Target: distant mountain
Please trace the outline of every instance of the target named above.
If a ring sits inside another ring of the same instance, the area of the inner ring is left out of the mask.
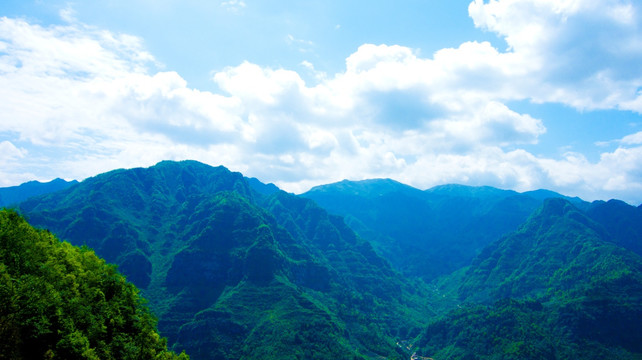
[[[566,200],[578,207],[583,208],[588,204],[584,201],[578,197],[571,197],[565,196],[553,191],[543,189],[528,191],[522,193],[539,200],[545,200],[551,198],[561,198]]]
[[[79,248],[58,240],[48,231],[34,229],[14,211],[0,210],[0,338],[0,359],[11,359],[189,359],[184,354],[177,355],[167,351],[166,340],[160,337],[156,329],[156,321],[138,294],[138,290],[118,273],[113,265],[108,265],[91,251]]]
[[[587,208],[586,212],[589,217],[603,226],[610,235],[610,239],[615,243],[636,253],[642,256],[642,207],[635,207],[618,200],[611,200],[607,202],[601,201],[594,202]]]
[[[314,187],[305,194],[323,194],[327,196],[348,195],[363,198],[375,199],[381,196],[392,193],[397,193],[415,195],[421,191],[417,189],[390,179],[368,179],[370,180],[354,181],[345,180],[335,183],[326,185],[322,185]]]
[[[461,197],[472,198],[487,199],[504,198],[520,194],[515,191],[509,190],[504,190],[488,186],[469,186],[457,184],[446,184],[444,185],[439,185],[426,190],[424,191],[431,194],[452,197]]]
[[[49,182],[44,183],[36,181],[32,181],[24,183],[18,186],[0,188],[0,207],[5,207],[10,205],[14,205],[31,197],[45,194],[65,189],[78,183],[76,180],[70,181],[68,182],[62,179],[57,178]]]
[[[34,225],[46,228],[76,245],[87,245],[109,261],[116,263],[129,280],[139,286],[159,320],[159,329],[176,350],[186,350],[193,359],[282,358],[357,359],[376,357],[407,358],[408,354],[396,345],[396,339],[415,337],[433,313],[426,295],[429,291],[419,282],[410,283],[393,270],[387,262],[376,254],[370,244],[357,236],[339,217],[330,215],[312,201],[279,191],[221,167],[213,167],[193,161],[162,162],[150,168],[112,171],[86,180],[74,187],[23,202],[19,209]]]
[[[565,199],[549,199],[517,231],[493,243],[484,249],[460,279],[459,294],[466,304],[430,324],[417,341],[419,352],[426,356],[455,359],[507,359],[518,358],[541,359],[568,358],[597,359],[630,359],[642,356],[642,325],[639,321],[642,316],[642,257],[615,244],[609,232]]]
[[[356,182],[347,181],[316,187],[301,195],[315,201],[330,212],[344,216],[348,225],[371,242],[379,254],[391,262],[396,269],[408,275],[421,277],[428,280],[450,273],[470,263],[483,247],[506,233],[516,230],[541,203],[546,196],[562,196],[556,193],[542,191],[531,193],[535,196],[489,187],[474,187],[459,185],[442,185],[424,191],[387,179],[376,179]]]
[[[262,195],[268,196],[281,190],[275,185],[271,183],[267,184],[262,183],[261,181],[256,178],[249,178],[245,178],[250,187],[256,192]]]
[[[613,244],[608,232],[599,224],[567,201],[562,199],[548,199],[544,204],[519,230],[489,245],[472,263],[467,273],[460,290],[462,298],[476,301],[495,300],[507,297],[517,298],[538,297],[560,290],[567,291],[584,286],[587,281],[605,276],[619,277],[621,271],[634,264],[634,270],[642,275],[642,263],[637,255]]]

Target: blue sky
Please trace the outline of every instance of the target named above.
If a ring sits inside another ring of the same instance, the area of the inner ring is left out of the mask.
[[[111,169],[153,165],[163,159],[194,159],[239,171],[297,193],[312,186],[344,179],[392,178],[422,189],[446,183],[493,186],[521,191],[546,188],[589,200],[619,198],[636,205],[642,202],[642,44],[642,8],[637,2],[622,0],[511,0],[366,2],[362,1],[204,1],[182,0],[44,1],[4,0],[0,6],[0,157],[0,186],[9,186],[33,179],[48,180],[56,177],[83,179]]]

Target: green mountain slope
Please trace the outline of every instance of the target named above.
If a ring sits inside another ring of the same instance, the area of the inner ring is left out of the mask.
[[[591,281],[611,277],[615,278],[628,271],[641,272],[639,256],[613,244],[604,228],[568,202],[561,199],[550,199],[516,232],[488,246],[473,262],[460,289],[462,298],[475,300],[496,299],[507,297],[521,298],[542,296],[560,290],[569,291],[580,287]]]
[[[642,357],[642,326],[639,321],[642,316],[642,257],[615,244],[603,227],[564,199],[549,199],[519,230],[489,245],[473,262],[462,278],[459,289],[460,298],[468,303],[433,322],[423,333],[417,343],[421,353],[431,356],[458,359],[501,359],[524,358],[534,359],[569,358],[596,359],[629,359]]]
[[[48,231],[34,229],[22,218],[13,211],[1,210],[0,215],[0,339],[0,359],[188,359],[185,355],[179,356],[167,351],[165,339],[160,338],[156,330],[156,322],[139,296],[136,288],[117,272],[114,266],[108,265],[91,251],[85,248],[80,249],[69,244],[60,242]]]
[[[423,191],[386,179],[353,182],[347,181],[316,187],[300,196],[312,199],[330,212],[344,216],[348,225],[372,243],[378,253],[389,261],[398,270],[405,274],[431,280],[468,265],[483,247],[506,233],[516,230],[541,203],[543,198],[556,193],[536,192],[537,197],[489,187],[473,187],[458,185],[444,185]]]
[[[396,337],[415,337],[432,312],[427,305],[422,284],[410,284],[391,269],[387,262],[376,255],[368,243],[359,238],[337,217],[330,216],[311,201],[248,182],[241,174],[191,161],[181,162],[163,162],[146,169],[117,170],[88,179],[72,188],[22,203],[20,209],[33,223],[46,228],[75,244],[85,244],[95,249],[96,253],[119,265],[119,269],[142,290],[159,320],[159,328],[176,350],[185,349],[195,359],[277,358],[282,359],[308,357],[334,359],[369,358],[378,356],[407,357],[395,343]],[[270,191],[254,192],[257,187]]]

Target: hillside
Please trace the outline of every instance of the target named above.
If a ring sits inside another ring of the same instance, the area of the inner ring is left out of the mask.
[[[379,254],[388,260],[398,270],[407,275],[420,277],[429,281],[468,265],[483,247],[505,234],[515,230],[538,207],[547,196],[562,196],[552,192],[532,192],[536,196],[488,187],[473,187],[458,185],[443,185],[423,191],[386,179],[353,182],[347,181],[316,187],[300,196],[314,200],[328,211],[345,217],[347,224],[363,237],[371,242]]]
[[[446,185],[423,191],[390,180],[346,181],[316,188],[298,197],[229,170],[192,161],[176,162],[167,161],[145,169],[117,170],[96,176],[64,190],[21,202],[20,210],[32,222],[75,244],[89,246],[113,263],[140,289],[159,319],[158,326],[174,351],[186,350],[193,359],[284,358],[353,359],[408,359],[413,352],[438,359],[548,359],[552,358],[623,359],[641,358],[642,276],[640,209],[617,201],[587,203],[544,190],[522,194],[488,187]],[[429,286],[417,276],[433,281]]]
[[[602,225],[609,234],[609,239],[615,243],[636,253],[642,257],[642,207],[635,207],[618,200],[611,200],[607,201],[597,201],[591,204],[586,213],[591,219]]]
[[[185,355],[177,355],[167,351],[165,339],[161,338],[156,329],[156,322],[138,294],[138,290],[118,273],[113,265],[108,265],[88,249],[75,247],[65,242],[61,242],[48,231],[35,229],[15,212],[2,210],[0,214],[0,339],[0,359],[188,359]]]
[[[638,321],[642,316],[642,257],[615,244],[609,232],[567,201],[562,199],[549,199],[519,229],[486,247],[473,262],[460,281],[459,294],[464,304],[430,324],[417,342],[420,352],[429,356],[457,359],[504,359],[517,358],[548,359],[552,358],[613,359],[630,359],[642,356],[642,327]]]
[[[416,336],[433,312],[424,295],[427,291],[421,283],[410,283],[401,277],[338,217],[330,215],[311,201],[265,187],[269,191],[257,192],[241,174],[191,161],[181,162],[163,162],[146,169],[117,170],[88,179],[74,187],[22,203],[20,209],[34,225],[46,228],[74,244],[91,246],[96,253],[117,264],[122,272],[141,289],[159,320],[159,329],[176,351],[186,349],[193,359],[292,358],[307,356],[330,359],[375,357],[406,358],[406,354],[395,344],[396,339]]]

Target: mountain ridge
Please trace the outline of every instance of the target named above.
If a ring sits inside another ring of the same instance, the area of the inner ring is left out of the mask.
[[[566,358],[578,353],[583,358],[627,358],[642,353],[639,326],[629,318],[642,317],[642,259],[639,255],[642,231],[640,208],[616,200],[589,203],[539,190],[530,194],[492,188],[446,185],[423,191],[385,178],[357,182],[345,181],[318,188],[316,199],[290,194],[239,173],[193,161],[165,161],[148,168],[118,169],[86,180],[72,187],[24,201],[18,208],[33,223],[79,245],[87,245],[119,267],[142,291],[159,317],[159,327],[175,351],[187,350],[193,359],[280,358],[408,358],[413,350],[430,357],[459,359]]]
[[[604,358],[623,359],[638,358],[642,352],[642,328],[637,320],[642,316],[642,258],[633,252],[617,245],[604,227],[565,199],[547,199],[519,229],[488,245],[476,258],[463,276],[456,280],[460,285],[457,291],[463,303],[454,310],[432,322],[417,340],[419,352],[428,356],[462,359],[468,358],[489,359],[532,358],[536,359],[565,358],[600,359]]]
[[[314,188],[300,196],[312,199],[330,212],[344,216],[349,226],[372,243],[378,253],[392,263],[396,269],[407,275],[417,276],[429,281],[454,271],[468,264],[483,247],[502,235],[516,229],[542,203],[541,196],[557,194],[549,191],[536,193],[539,197],[491,187],[475,187],[453,184],[437,186],[426,190],[420,190],[389,179],[375,179],[357,182],[345,181]]]
[[[192,161],[162,162],[149,168],[119,169],[87,179],[75,187],[22,202],[19,209],[36,225],[47,228],[70,242],[95,248],[96,253],[117,264],[123,273],[138,286],[159,318],[159,329],[177,351],[186,350],[193,359],[253,357],[273,358],[277,355],[297,357],[313,354],[327,358],[368,358],[377,354],[401,359],[407,355],[395,345],[394,336],[414,337],[431,313],[419,293],[426,292],[403,279],[338,217],[331,215],[311,201],[278,190],[267,196],[256,191],[242,174]],[[383,309],[387,315],[376,315]]]
[[[60,178],[56,178],[48,182],[33,181],[29,181],[16,186],[0,188],[0,207],[14,205],[31,197],[37,196],[61,190],[79,183],[75,180],[69,181]]]

